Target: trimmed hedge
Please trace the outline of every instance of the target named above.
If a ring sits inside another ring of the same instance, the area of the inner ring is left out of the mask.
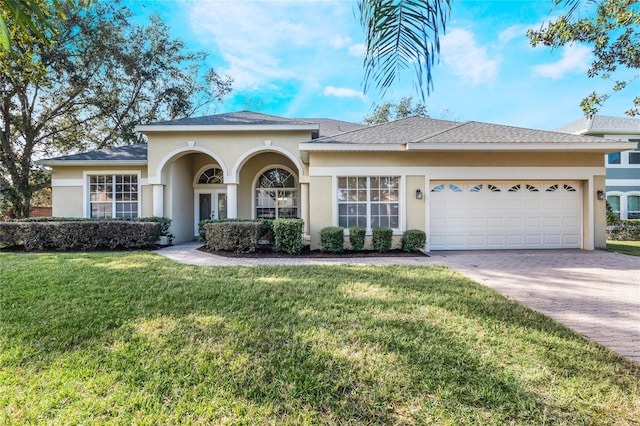
[[[320,233],[321,239],[321,250],[325,252],[332,253],[340,253],[344,251],[344,228],[335,226],[323,228]]]
[[[0,246],[23,246],[25,251],[36,251],[49,250],[72,251],[129,249],[146,248],[154,245],[160,237],[161,229],[161,224],[157,222],[150,222],[115,220],[71,220],[67,221],[29,221],[0,223]]]
[[[204,225],[211,223],[242,222],[257,222],[261,224],[260,230],[259,232],[258,241],[262,240],[267,241],[271,244],[275,243],[274,242],[274,238],[273,225],[274,221],[270,219],[242,219],[238,218],[234,219],[209,219],[198,222],[199,240],[201,242],[206,242],[206,237],[204,229]]]
[[[273,230],[275,238],[275,242],[274,247],[276,251],[283,252],[290,254],[301,254],[303,246],[302,234],[304,221],[300,219],[276,219],[273,223]]]
[[[359,251],[363,249],[365,243],[366,229],[363,227],[356,226],[349,228],[349,238],[352,251]]]
[[[372,242],[374,250],[380,253],[386,252],[390,250],[392,246],[392,242],[393,230],[389,228],[378,227],[380,228],[372,228]]]
[[[424,231],[420,230],[412,229],[404,232],[402,242],[402,248],[404,251],[411,252],[420,250],[424,248],[426,241],[426,235]]]
[[[203,228],[205,235],[205,239],[207,248],[217,251],[230,251],[238,253],[246,253],[255,252],[257,248],[260,229],[262,225],[260,222],[234,221],[213,221],[215,222],[203,224]]]
[[[606,233],[607,239],[617,241],[640,241],[640,222],[636,221],[630,221],[620,220],[613,226],[607,226]]]

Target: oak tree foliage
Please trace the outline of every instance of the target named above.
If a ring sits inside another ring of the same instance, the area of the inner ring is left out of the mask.
[[[50,24],[54,27],[45,41],[35,31],[21,31],[7,18],[10,28],[14,28],[9,49],[0,51],[0,89],[2,96],[0,107],[0,174],[5,182],[1,189],[4,202],[20,217],[28,216],[31,193],[46,184],[43,171],[34,164],[36,159],[67,153],[139,142],[140,137],[134,130],[135,124],[183,117],[212,109],[231,89],[231,78],[220,75],[205,65],[206,53],[189,51],[183,42],[170,36],[168,27],[157,17],[151,17],[148,25],[133,23],[131,10],[116,1],[104,1],[86,9],[64,8],[65,18],[47,22],[32,21],[44,32]],[[56,5],[41,1],[40,7],[55,9]]]

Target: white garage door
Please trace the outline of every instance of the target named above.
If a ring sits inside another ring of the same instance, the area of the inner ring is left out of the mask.
[[[525,181],[488,181],[484,182],[456,181],[432,181],[430,185],[430,250],[554,248],[580,248],[582,237],[582,198],[579,182]]]

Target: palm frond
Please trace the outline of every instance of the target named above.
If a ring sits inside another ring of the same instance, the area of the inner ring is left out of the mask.
[[[431,70],[436,61],[440,51],[440,34],[444,32],[450,9],[450,0],[358,0],[361,25],[365,33],[366,43],[366,52],[364,60],[364,92],[368,90],[372,80],[383,94],[399,77],[402,72],[413,66],[416,73],[416,84],[424,101],[425,88],[428,95],[433,87]]]

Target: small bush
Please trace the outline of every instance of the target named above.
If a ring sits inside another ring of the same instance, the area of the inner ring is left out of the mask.
[[[352,251],[359,251],[363,249],[365,241],[366,229],[363,227],[356,226],[349,228],[349,238]]]
[[[412,229],[414,230],[408,230],[404,232],[402,242],[402,248],[404,251],[411,252],[420,250],[424,248],[426,240],[426,235],[424,231],[418,230]]]
[[[636,221],[618,220],[616,225],[607,227],[606,233],[607,239],[617,241],[640,241],[640,222]]]
[[[203,224],[203,228],[205,235],[205,239],[207,248],[217,251],[229,251],[239,253],[244,253],[255,252],[257,248],[258,237],[261,225],[259,222],[235,221],[213,221],[215,222]]]
[[[388,228],[384,228],[373,228],[372,235],[373,249],[380,253],[386,252],[390,250],[392,245],[392,239],[393,233],[392,229]]]
[[[3,245],[22,245],[26,251],[58,250],[63,251],[105,250],[145,248],[153,245],[160,238],[161,226],[159,222],[149,222],[118,220],[103,220],[73,220],[59,222],[45,221],[30,221],[0,224],[0,237]]]
[[[276,219],[273,223],[273,229],[275,240],[274,247],[276,251],[284,252],[290,254],[301,254],[303,246],[302,235],[304,222],[300,219]]]
[[[344,251],[344,228],[340,227],[326,227],[321,230],[321,250],[325,252],[332,253],[340,253]]]

